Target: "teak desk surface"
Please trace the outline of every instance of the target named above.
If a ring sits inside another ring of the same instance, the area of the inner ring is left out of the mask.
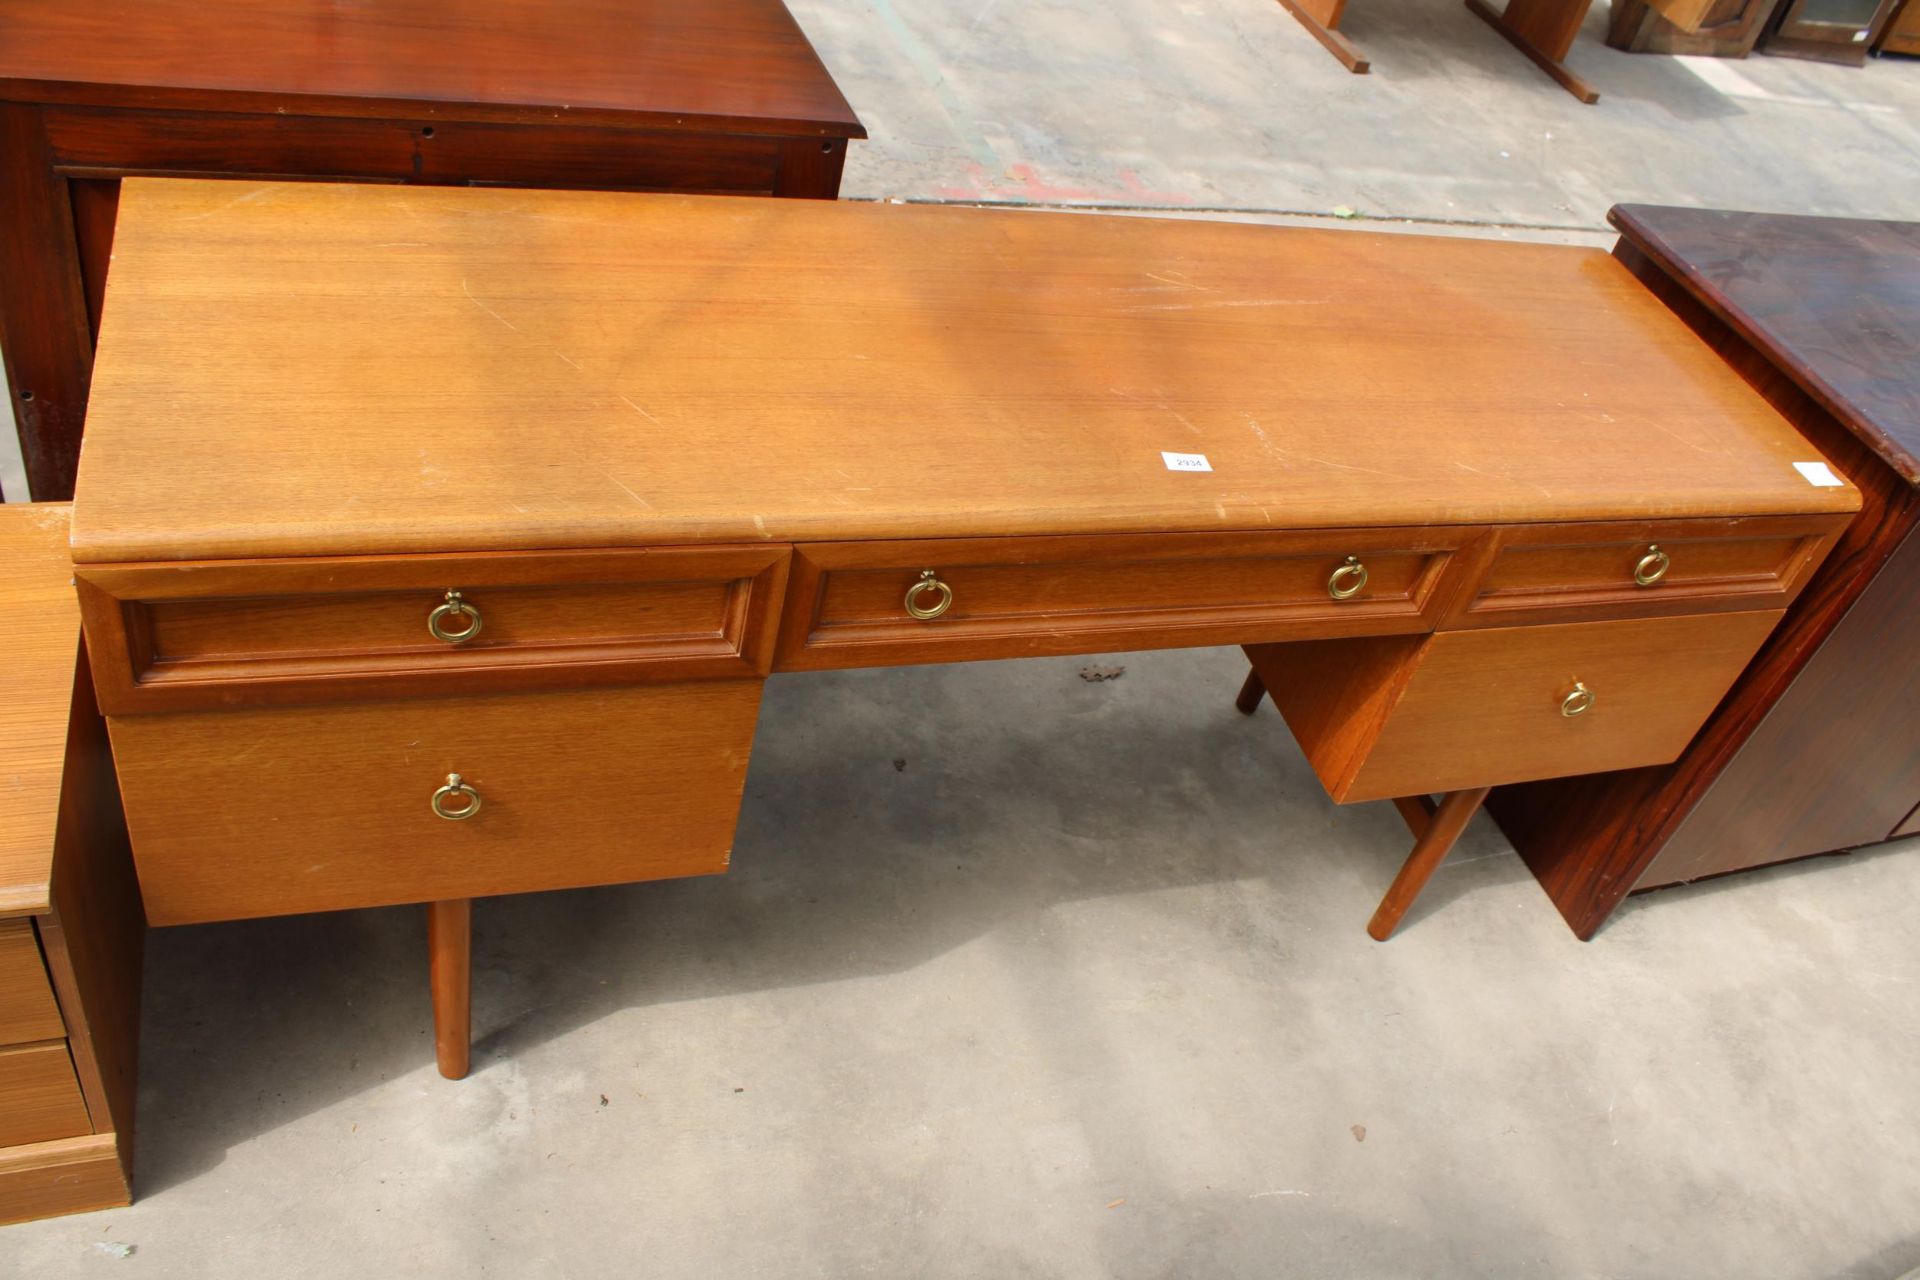
[[[165,924],[403,902],[428,902],[440,1067],[466,1071],[469,902],[475,896],[725,871],[765,677],[775,672],[1196,645],[1242,644],[1254,668],[1237,706],[1250,714],[1270,695],[1335,800],[1395,799],[1418,842],[1368,928],[1387,938],[1492,785],[1664,763],[1678,756],[1847,525],[1860,500],[1778,412],[1609,255],[1575,249],[1140,219],[663,196],[150,181],[127,189],[74,516],[76,575],[150,921]]]
[[[152,181],[129,184],[90,415],[74,544],[79,561],[625,546],[691,542],[1237,530],[1846,512],[1858,504],[1849,488],[1815,489],[1790,464],[1819,455],[1616,261],[1596,250],[1142,219],[528,191],[458,191]],[[1205,454],[1211,473],[1172,473],[1162,451]]]
[[[0,0],[0,339],[32,495],[44,501],[70,498],[121,178],[146,175],[711,192],[833,198],[850,142],[866,132],[781,0],[85,0]]]

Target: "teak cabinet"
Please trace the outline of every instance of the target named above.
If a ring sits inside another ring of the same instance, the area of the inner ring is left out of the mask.
[[[60,504],[0,506],[0,772],[8,781],[0,791],[0,1223],[124,1204],[130,1199],[143,920],[108,745],[81,648],[67,547],[68,509]]]
[[[321,0],[0,0],[0,339],[32,495],[44,501],[71,497],[121,178],[143,174],[326,179],[391,184],[455,184],[697,191],[821,198],[836,196],[848,145],[865,131],[781,0],[554,0],[534,6],[505,0],[394,0],[348,6]]]

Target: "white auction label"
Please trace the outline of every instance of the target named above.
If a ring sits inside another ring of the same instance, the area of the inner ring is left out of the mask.
[[[1206,456],[1202,454],[1183,453],[1162,451],[1161,455],[1167,468],[1172,471],[1197,472],[1210,472],[1212,469]]]
[[[1825,462],[1815,461],[1793,462],[1793,467],[1811,484],[1818,487],[1840,487],[1844,485],[1844,481],[1833,473]]]

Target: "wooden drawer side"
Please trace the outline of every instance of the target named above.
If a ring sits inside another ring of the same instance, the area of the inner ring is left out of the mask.
[[[603,683],[748,677],[768,670],[788,555],[785,546],[384,558],[91,566],[78,571],[101,701],[109,714],[414,693],[454,693]],[[427,623],[456,590],[463,612],[444,618],[443,629],[456,633],[480,619],[475,637],[455,644],[433,635]]]
[[[159,925],[470,897],[723,872],[727,867],[762,685],[753,679],[563,692],[120,717],[110,721],[147,919]],[[481,796],[481,811],[461,821],[436,816],[431,799],[455,771]]]

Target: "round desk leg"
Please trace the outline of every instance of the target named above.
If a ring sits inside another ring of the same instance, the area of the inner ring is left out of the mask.
[[[461,1079],[468,1073],[470,1056],[471,954],[471,899],[435,901],[428,904],[428,938],[436,1056],[440,1074],[449,1079]]]

